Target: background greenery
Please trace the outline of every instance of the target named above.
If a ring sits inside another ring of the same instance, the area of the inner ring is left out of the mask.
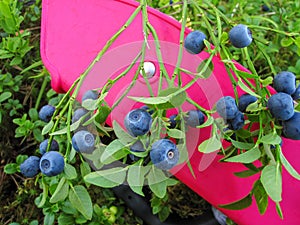
[[[50,76],[41,61],[39,53],[41,1],[19,0],[0,0],[0,33],[1,37],[0,50],[0,126],[1,130],[0,145],[0,224],[8,224],[14,222],[22,224],[41,224],[47,220],[50,225],[55,213],[60,215],[61,221],[69,219],[79,224],[85,224],[84,218],[66,202],[58,204],[47,204],[42,208],[38,208],[42,188],[41,184],[36,184],[34,179],[25,179],[17,170],[17,166],[26,156],[33,155],[37,152],[39,143],[43,140],[42,129],[45,123],[39,120],[38,111],[41,106],[48,103],[54,105],[63,97],[55,93],[50,86]],[[290,33],[300,31],[300,1],[223,1],[213,0],[212,3],[234,23],[243,23],[251,25],[260,32],[254,32],[255,37],[265,44],[264,51],[268,54],[272,67],[256,46],[250,46],[250,52],[255,68],[261,77],[273,76],[275,71],[288,70],[295,73],[298,79],[300,75],[300,38],[288,37],[283,34],[271,32],[268,28],[284,31]],[[96,210],[99,219],[104,224],[112,224],[111,213],[106,210],[113,206],[117,206],[116,224],[142,224],[141,220],[133,216],[131,211],[125,207],[123,202],[115,197],[109,189],[104,189],[90,185],[88,189],[94,203],[98,205],[101,210]],[[174,0],[170,6],[170,1],[164,0],[149,0],[147,4],[181,21],[182,2]],[[187,25],[191,28],[202,30],[207,34],[218,31],[206,30],[206,25],[197,10],[189,4]],[[154,200],[153,208],[165,206],[167,210],[157,210],[165,213],[160,216],[165,217],[172,207],[171,202],[168,206],[168,200]],[[231,52],[236,60],[247,67],[247,63],[241,60],[243,52],[230,47]],[[204,12],[215,29],[217,25],[216,18],[209,7]],[[73,218],[68,217],[70,210],[76,214]],[[230,27],[223,23],[224,31],[229,31]],[[267,5],[270,11],[264,11],[261,6]],[[65,145],[64,140],[58,140],[61,146]],[[8,164],[12,165],[6,168],[6,174],[3,167]],[[82,172],[78,170],[78,175]]]

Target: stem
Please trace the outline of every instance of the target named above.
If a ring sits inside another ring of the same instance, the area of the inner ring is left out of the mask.
[[[46,75],[46,71],[44,70],[43,69],[42,74],[44,77],[44,79],[40,89],[39,94],[36,100],[36,103],[34,108],[37,109],[38,109],[42,98],[44,94],[44,92],[47,86],[49,77]]]
[[[173,84],[175,79],[178,75],[178,85],[180,88],[181,84],[180,67],[182,59],[183,54],[183,50],[184,36],[186,24],[187,16],[187,0],[184,0],[183,3],[183,7],[181,27],[180,37],[179,48],[178,56],[176,66],[174,70],[174,72],[172,76]]]

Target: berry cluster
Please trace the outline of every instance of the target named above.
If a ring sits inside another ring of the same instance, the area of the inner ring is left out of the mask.
[[[287,138],[295,140],[300,140],[300,123],[299,116],[300,118],[300,113],[294,111],[294,101],[299,99],[300,86],[296,87],[296,78],[294,74],[290,72],[286,71],[282,71],[275,76],[273,82],[273,86],[277,93],[271,96],[268,100],[267,106],[272,116],[278,120],[282,123],[283,131],[283,135]]]
[[[44,141],[40,143],[39,147],[39,151],[42,156],[41,158],[36,156],[31,156],[26,159],[20,166],[20,170],[23,175],[27,177],[31,178],[35,176],[40,172],[47,176],[55,176],[63,172],[65,163],[64,158],[58,151],[59,149],[59,145],[56,140],[52,140],[49,147],[49,151],[46,153],[49,142],[49,139],[45,139]],[[49,122],[56,108],[50,105],[45,105],[40,109],[39,114],[40,119],[45,122]]]
[[[168,139],[164,138],[156,141],[151,145],[150,152],[150,159],[155,166],[160,169],[165,170],[169,170],[175,166],[178,162],[179,158],[179,151],[175,143]],[[136,109],[131,110],[126,116],[124,120],[125,128],[129,134],[135,137],[146,135],[150,132],[150,130],[152,123],[152,119],[151,114],[154,112],[147,106],[143,106]],[[186,125],[194,128],[204,123],[205,119],[205,115],[199,110],[191,110],[187,112],[185,117],[184,117]],[[144,152],[148,146],[144,146],[140,140],[138,140],[133,144],[131,145],[130,150],[133,152]],[[177,114],[174,114],[169,117],[169,122],[168,129],[174,129],[178,124],[179,120]],[[130,155],[130,158],[134,161],[139,159],[133,155]]]

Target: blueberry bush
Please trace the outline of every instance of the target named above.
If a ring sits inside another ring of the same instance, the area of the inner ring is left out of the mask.
[[[203,153],[217,152],[223,157],[221,161],[245,164],[247,170],[235,174],[241,178],[260,174],[249,194],[243,198],[220,207],[237,210],[256,204],[260,213],[264,214],[268,207],[268,197],[275,202],[279,216],[283,217],[280,205],[282,198],[282,180],[281,173],[283,167],[299,181],[300,175],[288,162],[281,151],[282,137],[300,141],[299,97],[300,55],[300,4],[296,1],[246,1],[177,1],[139,0],[140,4],[116,34],[111,38],[86,70],[74,83],[66,94],[56,94],[50,87],[50,77],[39,56],[39,41],[41,1],[3,0],[0,4],[0,30],[1,34],[0,53],[1,62],[0,77],[0,124],[2,132],[0,149],[1,159],[1,199],[0,222],[4,224],[128,224],[143,223],[140,219],[133,216],[131,211],[126,208],[121,200],[117,200],[110,189],[126,182],[134,192],[144,196],[150,191],[152,211],[164,221],[172,211],[171,189],[181,184],[168,171],[183,162],[187,163],[193,174],[186,151],[186,130],[212,127],[211,136],[196,148]],[[158,44],[156,49],[161,72],[160,79],[168,82],[168,88],[160,88],[157,96],[144,97],[130,96],[130,98],[140,104],[140,108],[130,111],[124,119],[124,127],[114,120],[109,127],[105,122],[117,105],[134,85],[139,73],[135,77],[129,87],[111,107],[104,101],[111,88],[138,62],[138,69],[152,94],[149,82],[153,69],[145,61],[145,51],[150,34],[159,43],[155,29],[148,20],[147,5],[176,18],[182,25],[177,63],[173,75],[168,74],[161,59],[161,53]],[[123,31],[129,27],[138,14],[142,14],[145,37],[140,54],[119,76],[109,81],[103,86],[85,93],[80,101],[76,100],[82,84],[95,64],[106,52]],[[198,80],[211,77],[212,59],[215,54],[219,56],[227,68],[227,75],[231,79],[234,96],[225,96],[217,101],[213,108],[204,108],[187,95],[186,90]],[[200,63],[196,74],[180,67],[184,50],[196,55],[204,51],[212,56]],[[186,85],[174,83],[182,72],[196,77]],[[187,102],[196,109],[185,112],[181,106]],[[235,66],[236,61],[248,69],[249,73],[238,70]],[[194,31],[185,37],[183,31],[186,26]],[[175,108],[177,113],[168,117],[166,112]],[[269,85],[273,86],[277,93],[270,92]],[[16,216],[10,211],[17,205]],[[245,92],[241,97],[238,93],[238,88]],[[223,146],[224,140],[230,143],[229,147]],[[9,201],[6,196],[11,196],[14,200]],[[12,189],[10,182],[16,185]]]

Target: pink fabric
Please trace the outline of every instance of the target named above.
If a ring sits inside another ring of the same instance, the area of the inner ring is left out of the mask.
[[[42,15],[41,54],[43,62],[50,72],[52,78],[51,82],[52,88],[58,92],[66,92],[75,80],[83,72],[112,35],[121,27],[138,5],[134,0],[90,0],[86,1],[66,0],[43,0]],[[197,179],[193,178],[187,166],[182,164],[171,171],[175,176],[204,198],[214,205],[229,203],[247,195],[258,176],[243,179],[233,176],[234,172],[245,170],[246,168],[239,164],[218,162],[219,157],[215,157],[215,153],[204,155],[197,150],[197,145],[210,136],[211,128],[193,129],[188,130],[188,149],[190,156],[190,161]],[[101,87],[108,79],[116,77],[129,65],[138,53],[143,40],[142,21],[140,13],[132,24],[124,31],[100,61],[94,67],[83,84],[78,97],[79,100],[86,90]],[[300,225],[300,218],[296,213],[299,208],[300,197],[298,193],[300,189],[300,183],[283,170],[283,200],[281,204],[285,220],[280,220],[276,213],[275,207],[271,200],[266,215],[260,215],[255,204],[249,208],[239,211],[221,210],[240,225],[263,225],[267,224],[278,225]],[[212,76],[208,79],[200,79],[187,91],[189,96],[196,102],[205,108],[212,108],[217,100],[224,95],[233,95],[233,89],[223,64],[217,56],[213,58],[214,68]],[[161,43],[162,56],[169,75],[172,75],[177,60],[179,37],[181,25],[172,18],[153,9],[149,8],[149,19],[155,28]],[[137,68],[137,65],[124,77],[109,91],[106,101],[111,105],[119,98],[131,82]],[[300,171],[300,166],[297,154],[300,142],[284,139],[282,148],[286,157],[296,170]],[[139,104],[125,97],[114,110],[108,121],[117,120],[121,125],[127,112]],[[157,70],[154,78],[149,81],[155,93],[157,93],[159,68],[156,55],[154,42],[150,38],[145,60],[154,63]],[[181,67],[188,69],[195,72],[201,61],[209,56],[204,52],[199,55],[190,55],[185,50]],[[139,78],[134,87],[126,96],[151,96],[143,79]],[[187,83],[192,79],[192,75],[182,74],[182,82]],[[187,110],[192,108],[191,104],[185,103],[182,109]],[[245,70],[242,66],[237,65],[238,69]],[[186,29],[185,35],[189,33],[190,29]],[[174,113],[171,110],[168,114]]]

